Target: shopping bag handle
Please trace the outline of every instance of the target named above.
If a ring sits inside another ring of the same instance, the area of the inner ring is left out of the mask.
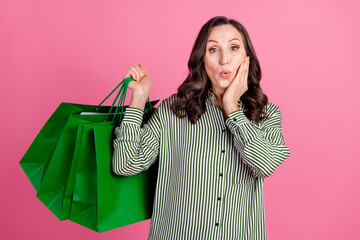
[[[119,115],[119,124],[121,121],[123,116],[123,112],[126,96],[128,85],[131,81],[135,81],[134,80],[131,76],[123,79],[99,105],[97,106],[96,110],[98,110],[102,103],[106,101],[116,90],[120,87],[120,88],[115,98],[107,115],[105,121],[107,120],[116,102],[119,97],[120,96],[112,121],[115,121],[116,117]],[[147,103],[151,113],[153,110],[149,97]],[[118,113],[119,108],[121,109],[119,114]],[[147,114],[145,110],[144,109],[145,114]]]
[[[131,81],[135,81],[134,80],[131,76],[126,78],[122,81],[123,83],[119,92],[121,92],[120,98],[118,102],[117,108],[116,108],[114,116],[112,121],[114,121],[117,116],[119,116],[119,123],[120,123],[123,117],[123,113],[125,102],[128,85]],[[147,103],[149,107],[150,113],[153,111],[149,97],[148,96]],[[120,114],[116,114],[118,113],[119,106],[121,110]],[[146,105],[144,111],[146,116],[147,113],[145,110],[146,108]],[[109,114],[112,111],[109,111],[108,116]]]
[[[123,81],[121,81],[111,92],[105,99],[100,102],[97,107],[96,110],[99,110],[99,108],[102,104],[103,103],[116,91],[116,89],[120,87],[123,83]],[[117,96],[114,101],[113,104],[115,103],[118,96],[120,92],[117,94]]]

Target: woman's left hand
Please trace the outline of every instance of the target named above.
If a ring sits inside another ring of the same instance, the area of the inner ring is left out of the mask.
[[[247,83],[249,68],[250,60],[249,56],[247,56],[245,61],[241,64],[236,75],[233,80],[227,88],[223,96],[222,100],[224,108],[224,109],[227,114],[228,115],[234,111],[239,110],[238,103],[238,102],[240,98],[248,89]]]

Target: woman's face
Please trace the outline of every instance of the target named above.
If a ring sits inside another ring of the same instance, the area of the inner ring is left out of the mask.
[[[212,88],[214,92],[222,92],[226,90],[226,89],[234,78],[239,67],[242,62],[245,62],[246,58],[246,53],[240,32],[236,28],[229,24],[218,26],[212,28],[209,37],[207,41],[206,51],[204,57],[204,63],[205,69],[211,81]]]

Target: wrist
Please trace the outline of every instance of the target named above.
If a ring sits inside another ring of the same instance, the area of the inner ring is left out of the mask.
[[[236,111],[240,110],[238,106],[233,104],[231,105],[229,105],[224,107],[225,109],[225,111],[227,114],[228,115],[233,112]]]
[[[137,94],[133,92],[132,95],[131,100],[129,106],[130,107],[137,108],[141,110],[144,110],[148,96],[145,94]]]

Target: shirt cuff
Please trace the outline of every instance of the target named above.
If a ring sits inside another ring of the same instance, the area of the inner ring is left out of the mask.
[[[226,119],[225,123],[230,127],[235,127],[236,125],[240,125],[246,123],[250,123],[250,122],[242,110],[238,110],[234,111],[228,115],[228,119]]]
[[[236,135],[240,134],[242,139],[246,141],[246,143],[248,143],[252,142],[255,138],[262,137],[263,137],[263,133],[257,129],[246,116],[244,112],[240,110],[238,110],[229,114],[229,118],[225,121],[226,124],[234,135]]]
[[[144,111],[137,108],[129,107],[127,107],[125,113],[124,117],[122,121],[124,123],[131,123],[137,125],[141,125],[143,119]]]

